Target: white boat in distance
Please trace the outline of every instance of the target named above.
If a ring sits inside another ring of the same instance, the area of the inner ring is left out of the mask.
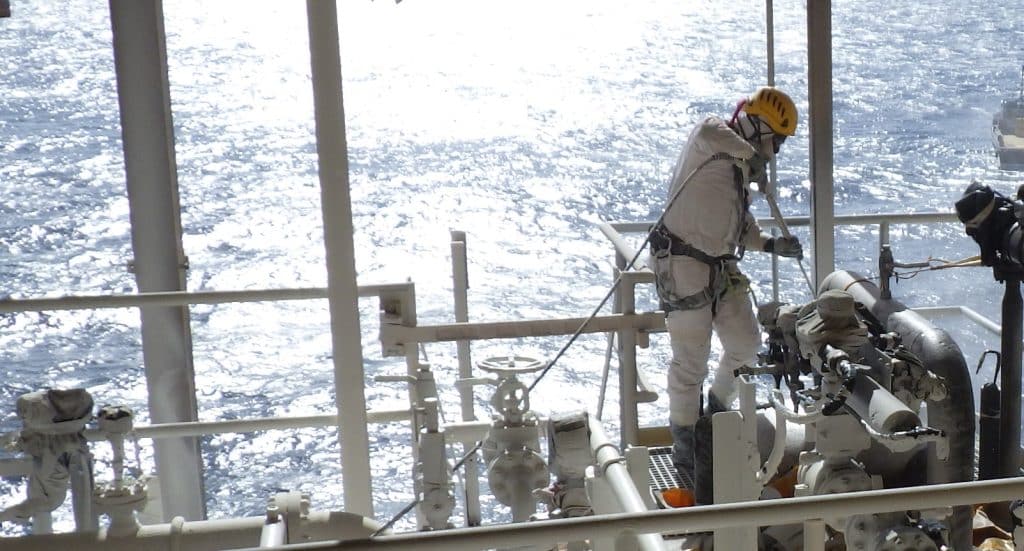
[[[1001,168],[1008,170],[1024,170],[1024,66],[1021,67],[1021,74],[1020,91],[1017,97],[1003,100],[997,113],[993,116],[992,129],[993,145]]]

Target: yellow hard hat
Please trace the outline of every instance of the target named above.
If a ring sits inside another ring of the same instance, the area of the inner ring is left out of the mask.
[[[767,124],[777,134],[793,137],[798,120],[798,112],[792,99],[785,93],[773,87],[760,87],[746,102],[742,109],[749,115],[757,116]]]

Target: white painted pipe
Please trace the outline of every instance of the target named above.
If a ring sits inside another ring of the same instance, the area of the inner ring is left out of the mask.
[[[789,524],[818,519],[825,513],[845,516],[883,512],[944,508],[950,506],[1013,500],[1024,494],[1024,478],[1005,479],[847,493],[641,512],[615,514],[493,526],[379,536],[371,540],[355,540],[333,544],[320,543],[289,546],[289,550],[400,551],[414,548],[418,551],[454,551],[484,549],[499,546],[505,548],[530,545],[543,546],[556,542],[578,540],[582,534],[591,539],[614,539],[625,530],[640,533],[663,533],[702,532],[731,527]]]
[[[320,287],[308,288],[255,289],[247,290],[201,291],[190,292],[186,291],[150,292],[132,294],[92,295],[79,295],[43,298],[13,299],[0,300],[0,312],[8,313],[70,310],[127,308],[149,306],[181,306],[193,304],[215,304],[324,299],[328,298],[328,289]],[[412,286],[410,282],[359,285],[358,290],[358,297],[373,297],[388,293],[399,293]]]
[[[634,482],[626,467],[625,459],[607,437],[600,420],[589,418],[589,426],[591,434],[591,448],[594,454],[598,466],[603,469],[605,477],[622,510],[628,513],[644,513],[649,511]],[[639,549],[648,551],[665,550],[664,540],[657,534],[642,534],[637,531],[636,542]],[[581,537],[578,533],[576,539],[586,539],[591,536]]]
[[[756,474],[755,479],[762,485],[767,484],[776,473],[784,457],[786,445],[787,429],[785,416],[776,414],[774,417],[774,432],[773,446],[766,461],[759,472]]]
[[[192,551],[216,551],[259,546],[266,521],[264,516],[232,519],[185,521],[179,516],[169,523],[141,526],[136,536],[110,536],[105,527],[96,532],[79,532],[0,539],[0,546],[6,551],[37,551],[41,549],[72,549],[76,551],[145,551],[178,549]],[[314,511],[305,516],[296,528],[301,527],[300,534],[294,534],[292,539],[323,542],[354,538],[366,538],[381,526],[376,521],[352,514],[336,512]],[[284,520],[274,524],[284,527]]]

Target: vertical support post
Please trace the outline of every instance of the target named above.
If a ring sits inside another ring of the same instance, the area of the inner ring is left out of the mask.
[[[774,17],[773,0],[766,0],[765,8],[766,32],[766,43],[767,85],[775,87],[774,28]],[[772,254],[770,260],[772,279],[772,301],[779,302],[779,263],[778,256]],[[774,157],[769,162],[770,189],[774,190],[777,186],[777,163]],[[777,237],[777,229],[773,225],[771,232],[772,237]]]
[[[454,311],[456,322],[468,322],[468,271],[466,233],[462,231],[451,231],[451,242],[453,277]],[[478,454],[472,454],[463,465],[464,473],[465,505],[467,526],[480,526],[481,516],[479,499],[479,463]],[[462,340],[456,342],[459,374],[459,379],[468,379],[472,377],[471,349],[469,340]],[[475,421],[474,395],[472,386],[459,387],[462,418],[464,422]]]
[[[827,539],[826,526],[824,521],[819,519],[809,520],[804,522],[803,543],[803,547],[804,551],[824,551]]]
[[[631,445],[639,445],[639,434],[637,404],[637,371],[636,358],[637,334],[635,329],[627,328],[618,331],[618,349],[620,361],[619,377],[620,393],[620,447],[625,448]],[[626,272],[622,278],[616,291],[616,301],[623,314],[635,314],[635,281],[629,276],[630,272]]]
[[[766,50],[767,72],[767,84],[770,86],[775,86],[775,71],[774,48],[774,19],[773,0],[766,0]]]
[[[833,189],[833,134],[831,0],[809,0],[807,4],[808,30],[808,78],[811,196],[811,235],[814,251],[812,281],[817,289],[821,280],[835,269],[835,251]]]
[[[770,263],[771,263],[772,285],[772,300],[779,303],[779,265],[778,256],[772,253]],[[772,226],[771,231],[772,238],[778,237],[778,232],[776,228]]]
[[[186,289],[187,260],[183,252],[163,16],[161,0],[110,0],[111,22],[133,243],[135,277],[140,292],[182,291]],[[141,331],[151,421],[157,424],[198,420],[193,366],[189,311],[185,306],[152,306],[141,308]],[[162,484],[164,521],[179,515],[193,521],[206,518],[201,456],[197,437],[158,439],[154,444],[158,475],[171,483]]]
[[[716,462],[714,470],[714,504],[732,503],[744,501],[744,495],[747,490],[744,481],[745,470],[749,469],[749,462],[746,456],[747,443],[743,441],[744,423],[743,415],[737,411],[717,412],[712,418],[713,427],[712,438],[713,448],[720,460]],[[752,551],[757,549],[757,526],[746,526],[714,530],[714,548]]]
[[[1002,320],[1001,345],[1002,369],[1000,375],[1001,396],[1000,411],[1000,444],[999,473],[1001,477],[1015,477],[1020,475],[1021,398],[1022,338],[1024,334],[1022,327],[1022,310],[1021,279],[1019,275],[1005,278],[1005,289],[1002,304]]]
[[[321,0],[307,0],[307,11],[319,172],[328,282],[328,295],[331,324],[335,390],[340,424],[339,428],[345,508],[347,512],[373,517],[367,421],[364,387],[364,374],[354,253],[353,231],[340,60],[337,5],[335,1]]]

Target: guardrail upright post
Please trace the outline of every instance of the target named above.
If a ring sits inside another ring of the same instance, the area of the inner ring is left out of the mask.
[[[454,313],[456,322],[468,322],[468,271],[466,233],[462,231],[451,231],[451,242],[453,277]],[[467,525],[476,526],[481,523],[481,516],[479,498],[479,463],[478,454],[474,454],[463,463],[464,473],[465,505]],[[471,349],[469,340],[459,340],[457,344],[459,379],[467,379],[472,378]],[[462,418],[464,422],[476,421],[472,386],[459,387]]]
[[[623,449],[630,445],[639,445],[638,431],[637,390],[638,379],[636,361],[637,332],[635,328],[627,328],[618,331],[618,355],[620,360],[619,373],[620,397],[620,445]],[[631,314],[635,313],[635,284],[631,279],[623,277],[615,293],[618,308],[624,313]]]

